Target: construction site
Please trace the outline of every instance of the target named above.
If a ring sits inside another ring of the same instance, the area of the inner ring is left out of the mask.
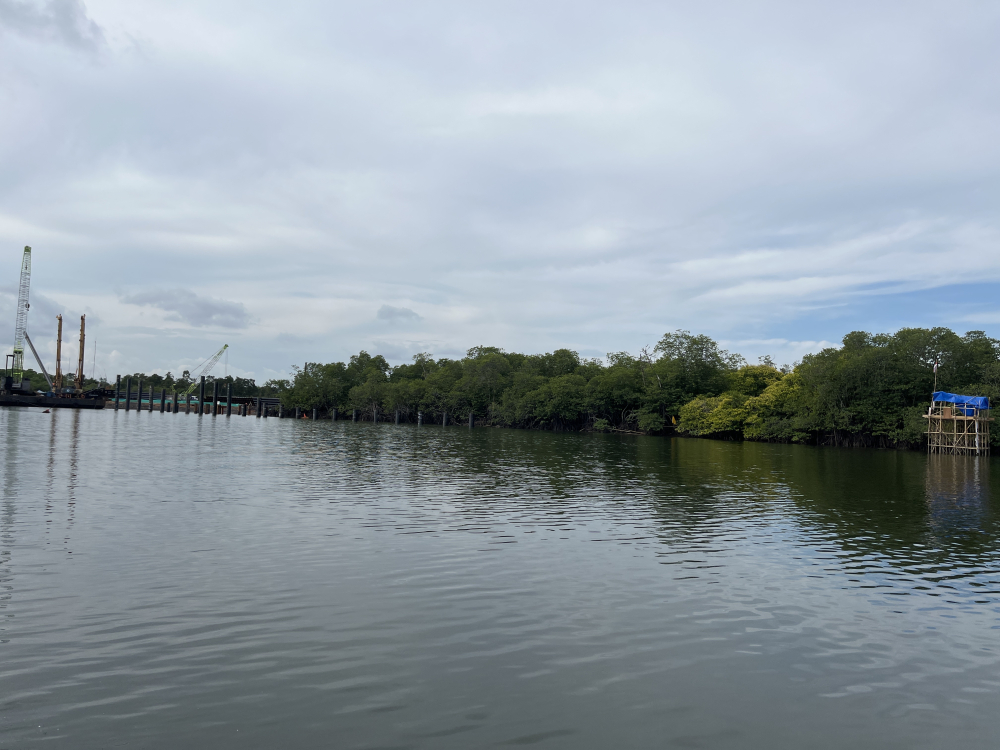
[[[56,362],[54,376],[50,375],[30,338],[27,328],[30,307],[29,296],[31,272],[31,247],[25,246],[23,254],[19,279],[13,352],[6,355],[2,379],[0,383],[0,406],[31,406],[52,408],[102,409],[105,405],[107,394],[103,388],[84,390],[84,359],[86,335],[84,314],[80,319],[78,362],[74,376],[64,379],[61,358],[63,323],[62,315],[57,316]],[[40,392],[33,388],[30,380],[25,377],[25,343],[31,352],[48,386],[48,390]]]
[[[218,380],[211,381],[212,393],[206,393],[206,380],[228,349],[228,343],[188,374],[191,384],[168,395],[163,388],[157,396],[152,387],[146,391],[140,379],[133,389],[131,377],[123,385],[120,375],[113,387],[104,382],[98,384],[92,379],[88,389],[84,369],[86,342],[86,316],[81,314],[76,367],[72,375],[64,376],[62,364],[63,332],[63,314],[56,315],[55,373],[50,374],[32,340],[28,330],[32,253],[31,246],[25,246],[21,262],[16,311],[14,344],[12,353],[6,355],[0,383],[0,406],[85,409],[145,410],[165,412],[232,413],[234,406],[238,414],[264,416],[272,411],[276,417],[281,411],[277,399],[232,395],[230,382],[227,394],[220,394]],[[45,388],[33,387],[25,361],[26,346],[45,381]]]

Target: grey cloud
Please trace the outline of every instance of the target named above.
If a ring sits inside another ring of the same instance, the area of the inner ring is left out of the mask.
[[[226,285],[237,282],[248,309],[163,291],[135,297],[199,328],[164,325],[191,349],[199,336],[211,352],[209,324],[262,322],[246,333],[243,367],[347,357],[382,335],[406,360],[408,331],[433,339],[435,355],[484,343],[533,352],[568,346],[590,354],[638,347],[679,326],[736,341],[836,341],[851,328],[949,324],[949,314],[989,313],[913,289],[962,285],[968,279],[929,268],[976,269],[977,299],[1000,295],[1000,225],[995,208],[1000,197],[1000,85],[982,72],[1000,67],[1000,4],[964,4],[942,25],[939,5],[923,0],[905,4],[687,3],[580,3],[570,24],[562,2],[519,4],[416,4],[390,0],[386,15],[363,3],[244,4],[234,26],[230,3],[148,0],[137,13],[129,3],[101,3],[98,17],[109,37],[102,63],[80,74],[78,57],[21,38],[98,39],[80,1],[0,0],[0,101],[17,103],[0,120],[0,233],[4,282],[16,276],[20,246],[37,245],[37,281],[53,298],[96,307],[108,321],[102,340],[133,357],[135,369],[176,366],[161,342],[108,330],[123,317],[117,306],[99,307],[121,282],[183,288],[196,277],[201,295],[227,297]],[[791,362],[807,350],[748,343],[733,350]],[[427,315],[402,307],[417,299]]]
[[[121,297],[120,301],[127,304],[154,307],[170,313],[169,319],[185,322],[194,327],[216,326],[237,329],[246,328],[250,322],[250,315],[242,303],[202,297],[186,289],[164,289],[150,291]]]
[[[88,16],[86,7],[81,0],[48,0],[48,2],[35,2],[23,0],[0,0],[0,28],[5,28],[27,37],[59,41],[74,47],[89,49],[95,49],[104,44],[105,38],[101,27]]]
[[[421,316],[411,309],[402,307],[396,307],[388,305],[384,305],[378,309],[376,317],[378,320],[392,322],[406,322],[423,320]]]

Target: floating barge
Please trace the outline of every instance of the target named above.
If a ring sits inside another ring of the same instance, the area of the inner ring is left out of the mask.
[[[49,396],[42,394],[31,395],[27,394],[17,394],[0,391],[0,407],[12,407],[16,406],[27,407],[83,409],[105,409],[105,398],[89,397],[73,397]]]
[[[49,392],[43,393],[32,391],[29,380],[16,380],[8,375],[0,378],[0,407],[27,407],[89,409],[104,409],[108,396],[107,390],[99,388],[83,392],[68,388],[60,392]]]

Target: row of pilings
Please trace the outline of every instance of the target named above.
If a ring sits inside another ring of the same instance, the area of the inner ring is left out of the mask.
[[[220,394],[219,381],[213,381],[211,394],[206,393],[207,381],[203,375],[197,386],[197,397],[192,396],[193,387],[184,392],[175,390],[168,394],[165,388],[161,388],[158,395],[152,385],[146,391],[141,378],[137,380],[134,393],[132,387],[132,377],[125,377],[124,390],[120,374],[116,380],[113,409],[158,411],[162,413],[194,413],[232,416],[234,408],[238,416],[279,417],[308,418],[306,411],[298,407],[287,411],[277,398],[253,397],[233,397],[232,392],[232,383],[226,383],[225,394]],[[441,413],[441,425],[457,424],[446,411]],[[337,420],[339,415],[337,407],[326,412],[326,418]],[[424,412],[417,411],[417,426],[425,423]],[[359,422],[359,409],[352,409],[351,422]],[[468,415],[468,427],[472,428],[475,424],[475,415],[471,411]],[[311,410],[311,420],[321,419],[319,410],[315,408]],[[397,409],[394,421],[397,425],[401,423],[401,412]]]

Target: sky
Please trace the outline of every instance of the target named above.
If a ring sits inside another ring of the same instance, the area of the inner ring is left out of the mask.
[[[477,344],[533,353],[568,347],[587,357],[650,346],[675,328],[708,334],[752,362],[765,354],[784,364],[839,342],[848,331],[943,326],[1000,336],[1000,5],[993,2],[592,2],[341,2],[0,0],[0,331],[10,352],[21,251],[34,248],[29,331],[48,368],[54,364],[56,313],[66,320],[64,360],[75,361],[78,316],[87,315],[87,372],[101,375],[192,369],[227,343],[226,373],[264,380],[285,376],[295,364],[344,360],[361,348],[400,364],[419,352],[455,358]]]

